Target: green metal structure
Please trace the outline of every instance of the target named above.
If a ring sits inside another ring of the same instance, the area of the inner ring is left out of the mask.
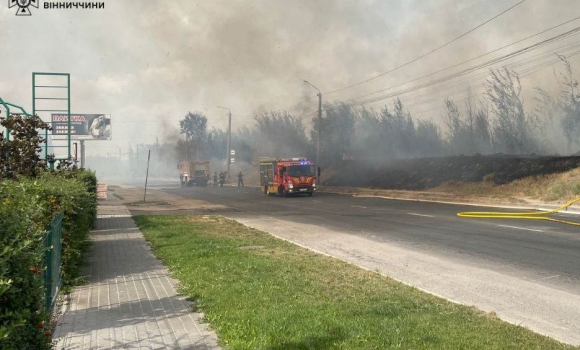
[[[58,73],[36,72],[32,72],[32,114],[35,115],[39,112],[67,112],[68,118],[67,147],[67,158],[57,158],[54,160],[66,160],[72,156],[71,127],[71,123],[70,112],[71,108],[70,95],[71,97],[70,88],[70,73]],[[66,109],[37,109],[37,102],[42,100],[66,101]],[[66,85],[37,85],[37,77],[62,77],[66,78]],[[66,97],[54,97],[38,96],[38,92],[37,89],[41,89],[41,91],[45,91],[49,89],[57,90],[62,89],[66,89]],[[48,141],[45,145],[45,160],[48,155]],[[45,131],[45,139],[48,140],[48,131]],[[55,148],[60,146],[50,146]]]
[[[0,96],[0,104],[3,105],[6,110],[7,116],[7,118],[10,118],[11,113],[10,111],[10,107],[13,107],[18,109],[22,112],[19,114],[23,114],[27,116],[27,117],[31,117],[31,115],[25,111],[23,107],[4,101]],[[9,141],[10,137],[10,129],[7,128],[6,140]]]
[[[44,241],[46,250],[44,259],[46,268],[43,272],[42,278],[43,276],[45,291],[45,309],[51,311],[57,298],[61,283],[61,261],[62,245],[61,241],[62,237],[62,224],[63,214],[60,214],[54,218],[47,229],[47,234]]]

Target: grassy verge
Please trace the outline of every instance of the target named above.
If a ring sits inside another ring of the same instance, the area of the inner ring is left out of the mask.
[[[441,192],[452,195],[468,197],[481,196],[479,197],[514,199],[530,199],[551,202],[556,202],[560,203],[569,201],[580,196],[580,169],[574,169],[567,172],[555,174],[528,177],[516,180],[504,185],[496,185],[490,181],[486,181],[478,183],[454,182],[444,184],[429,190],[431,192]]]
[[[135,220],[153,247],[154,253],[168,266],[181,285],[181,292],[191,298],[194,308],[201,309],[225,348],[236,349],[507,349],[575,349],[520,327],[503,322],[493,316],[468,307],[454,304],[381,276],[335,259],[319,255],[222,217],[140,216]]]

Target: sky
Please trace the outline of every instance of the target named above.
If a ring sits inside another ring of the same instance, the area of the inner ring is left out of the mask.
[[[189,110],[207,115],[209,127],[227,128],[227,111],[217,106],[229,108],[232,113],[232,129],[254,124],[254,117],[267,111],[286,110],[308,120],[317,112],[316,90],[302,81],[307,80],[323,92],[323,102],[346,101],[397,85],[402,87],[389,90],[397,96],[365,103],[365,107],[379,109],[399,96],[415,118],[441,119],[443,97],[464,100],[468,86],[475,95],[484,91],[482,85],[488,68],[479,69],[472,75],[427,89],[397,94],[400,89],[431,81],[443,75],[434,75],[414,83],[402,84],[504,46],[580,16],[580,0],[526,0],[511,10],[454,42],[415,62],[363,84],[331,93],[389,71],[441,46],[521,1],[517,0],[318,0],[174,1],[104,0],[104,9],[45,9],[41,0],[39,8],[30,8],[32,16],[15,16],[16,10],[0,2],[0,39],[4,49],[0,59],[0,98],[32,110],[31,72],[62,72],[71,74],[71,108],[73,113],[106,113],[112,116],[113,140],[92,142],[87,148],[88,156],[123,150],[134,144],[176,141],[180,121]],[[522,77],[524,100],[533,101],[533,87],[540,85],[549,90],[558,90],[554,72],[562,69],[555,56],[555,52],[576,53],[574,45],[580,38],[577,34],[507,62],[514,63],[544,53],[545,67]],[[580,19],[563,26],[442,74],[461,70],[565,32],[580,26]],[[569,59],[580,69],[579,55]]]

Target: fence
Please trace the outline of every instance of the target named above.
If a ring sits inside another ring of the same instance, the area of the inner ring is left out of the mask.
[[[47,230],[47,234],[45,238],[45,246],[47,249],[45,253],[45,264],[46,268],[43,273],[43,276],[45,288],[45,309],[51,311],[59,291],[61,279],[61,253],[62,247],[61,243],[62,233],[62,224],[63,214],[60,214],[52,220]]]

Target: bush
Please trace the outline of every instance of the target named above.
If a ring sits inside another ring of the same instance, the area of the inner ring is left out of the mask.
[[[38,178],[37,182],[41,183],[44,192],[41,196],[49,201],[55,201],[63,214],[62,241],[62,278],[63,286],[69,287],[74,285],[83,262],[83,253],[89,248],[88,234],[95,222],[97,213],[96,178],[94,173],[84,170],[69,170],[51,173],[45,173]],[[62,181],[63,177],[67,181]]]
[[[24,184],[5,181],[0,184],[0,244],[2,248],[0,254],[0,349],[21,349],[25,343],[31,348],[42,349],[49,349],[50,338],[44,334],[45,329],[44,325],[47,315],[43,309],[44,289],[41,275],[44,255],[44,248],[43,239],[46,233],[45,229],[50,213],[49,203],[43,200],[39,196],[30,194],[30,184]]]
[[[44,289],[42,277],[46,228],[54,217],[63,212],[62,244],[62,280],[63,286],[73,285],[82,264],[83,253],[88,247],[88,235],[96,217],[96,178],[93,172],[75,170],[53,172],[44,172],[35,179],[19,178],[15,181],[10,180],[0,181],[0,349],[49,349],[51,340],[44,323],[49,315],[44,309]]]

